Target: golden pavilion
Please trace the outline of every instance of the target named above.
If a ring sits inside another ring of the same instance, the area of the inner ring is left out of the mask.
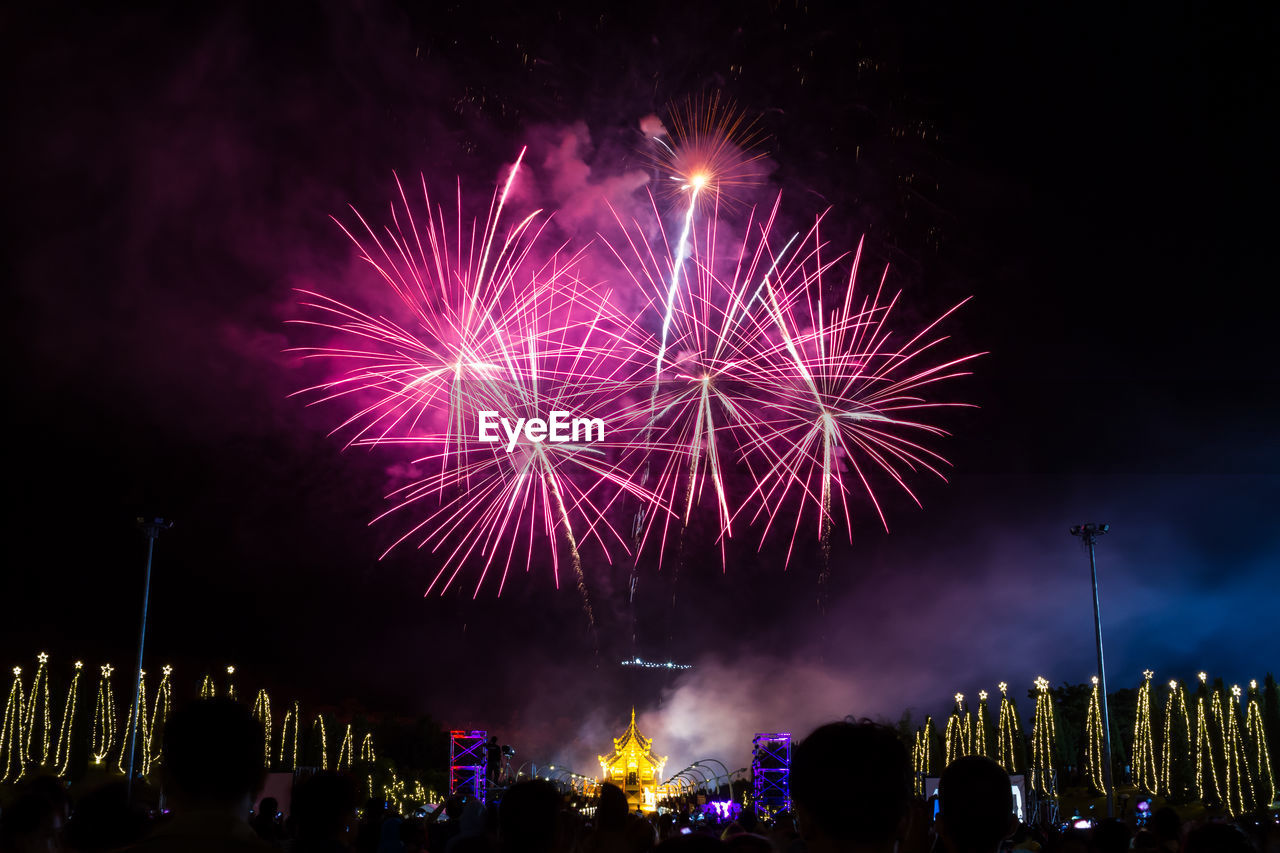
[[[630,807],[647,813],[656,810],[661,773],[668,757],[652,755],[652,739],[644,737],[637,729],[635,711],[633,707],[629,726],[621,736],[613,739],[614,750],[611,756],[598,756],[603,775],[600,781],[612,783],[622,789],[627,796]]]

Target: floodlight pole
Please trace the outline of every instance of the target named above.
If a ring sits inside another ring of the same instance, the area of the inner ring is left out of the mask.
[[[126,768],[126,800],[131,802],[137,734],[142,725],[140,707],[145,698],[140,695],[142,662],[144,654],[152,560],[155,542],[161,530],[172,528],[173,522],[158,518],[150,519],[139,517],[136,522],[147,538],[147,550],[137,662],[132,674],[133,682],[132,687],[131,718],[132,724],[129,731],[128,754],[128,762]]]
[[[1095,547],[1098,537],[1109,531],[1109,525],[1088,523],[1074,526],[1069,531],[1074,536],[1079,536],[1088,547],[1090,559],[1099,686],[1102,733],[1102,747],[1103,779],[1106,797],[1108,818],[1115,818],[1115,794],[1112,776],[1111,737],[1109,721],[1109,707],[1105,672],[1099,595],[1096,565]]]

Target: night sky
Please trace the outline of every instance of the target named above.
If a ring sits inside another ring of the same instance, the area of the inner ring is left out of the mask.
[[[145,542],[132,523],[143,512],[177,520],[157,545],[147,660],[176,664],[180,687],[234,662],[248,690],[263,684],[311,705],[435,717],[446,725],[492,727],[523,751],[588,767],[634,703],[676,768],[708,753],[743,763],[752,731],[805,728],[849,713],[896,718],[906,706],[937,713],[955,692],[1087,679],[1095,670],[1087,556],[1066,529],[1081,520],[1112,524],[1098,551],[1111,685],[1134,686],[1144,668],[1184,679],[1203,668],[1231,684],[1276,668],[1280,389],[1274,356],[1275,18],[1261,11],[1071,9],[977,13],[910,3],[541,4],[179,4],[161,14],[37,3],[4,12],[6,247],[6,565],[0,640],[10,666],[48,649],[55,667],[76,658],[125,666],[135,645]],[[902,292],[908,324],[974,297],[947,327],[954,352],[988,352],[949,392],[979,407],[947,415],[949,482],[915,479],[923,511],[885,485],[891,533],[866,511],[833,550],[829,619],[816,618],[818,545],[808,541],[784,573],[779,542],[734,539],[725,571],[694,543],[679,568],[641,576],[637,651],[696,665],[680,677],[638,675],[615,665],[631,652],[624,567],[586,566],[601,633],[597,656],[571,582],[555,589],[544,566],[507,584],[423,598],[432,559],[409,548],[377,561],[398,530],[369,524],[394,480],[395,454],[342,449],[328,433],[337,415],[286,396],[313,378],[294,355],[297,286],[351,295],[369,282],[330,214],[386,210],[397,171],[452,193],[457,177],[481,204],[524,144],[532,180],[523,202],[558,210],[558,237],[591,240],[605,201],[624,206],[644,202],[641,119],[686,96],[721,90],[759,120],[769,176],[754,201],[781,193],[793,224],[830,208],[827,237],[850,248],[865,233],[867,262]]]

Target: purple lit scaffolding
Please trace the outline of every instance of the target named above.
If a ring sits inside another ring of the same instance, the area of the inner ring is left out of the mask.
[[[486,778],[485,749],[487,731],[452,730],[450,749],[450,793],[470,793],[482,802],[486,800]]]
[[[757,733],[753,739],[752,762],[753,796],[757,812],[775,813],[781,810],[790,808],[790,795],[789,778],[791,759],[791,735],[787,733]]]

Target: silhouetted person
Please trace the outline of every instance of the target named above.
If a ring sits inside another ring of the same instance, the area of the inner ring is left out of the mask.
[[[146,834],[148,823],[144,809],[128,802],[125,781],[118,781],[107,784],[80,796],[64,834],[65,845],[77,851],[98,851],[117,850],[136,843]]]
[[[295,819],[296,837],[291,853],[344,853],[349,849],[348,842],[353,837],[356,826],[356,805],[359,797],[354,784],[347,776],[323,772],[313,776],[298,787],[293,796],[291,812]]]
[[[484,746],[485,753],[486,775],[490,784],[496,784],[499,778],[502,756],[502,748],[496,735],[492,735]]]
[[[193,703],[175,713],[165,725],[162,768],[166,793],[173,812],[171,819],[157,826],[149,838],[133,848],[141,853],[209,853],[227,851],[242,853],[272,853],[273,848],[259,838],[247,822],[254,800],[265,778],[262,749],[264,731],[246,707],[228,699],[211,699]]]
[[[360,853],[376,853],[381,840],[381,826],[389,813],[389,803],[381,798],[371,797],[366,800],[363,807],[363,814],[356,833],[355,848]]]
[[[1119,820],[1114,818],[1101,820],[1093,830],[1092,845],[1091,849],[1097,853],[1122,853],[1130,849],[1130,832],[1127,826]]]
[[[389,814],[383,818],[379,828],[379,839],[376,849],[376,853],[401,853],[404,847],[401,837],[400,829],[403,822],[399,815]]]
[[[655,847],[658,842],[656,827],[649,819],[641,815],[632,818],[624,831],[624,837],[627,853],[647,853]]]
[[[499,808],[498,819],[499,827],[498,832],[499,846],[502,853],[552,853],[556,845],[558,825],[558,816],[561,804],[560,794],[551,783],[540,779],[518,783],[505,792]]]
[[[427,837],[426,826],[421,819],[404,820],[400,828],[400,838],[403,845],[404,853],[424,853],[427,849]]]
[[[261,800],[257,812],[250,820],[250,825],[261,839],[270,843],[277,844],[283,839],[283,828],[278,819],[279,815],[279,804],[275,797],[266,797]]]
[[[610,783],[604,783],[600,787],[594,819],[594,828],[584,841],[582,853],[627,853],[627,842],[625,834],[629,816],[629,805],[627,797],[623,790]]]
[[[1187,835],[1184,849],[1185,853],[1255,853],[1255,847],[1240,829],[1233,825],[1221,823],[1210,823],[1192,830]]]
[[[460,819],[464,806],[464,802],[461,796],[456,793],[446,799],[442,809],[446,820],[442,822],[435,819],[439,813],[439,809],[433,816],[433,820],[428,825],[427,831],[428,837],[428,849],[434,853],[444,853],[449,843],[459,833]]]
[[[604,783],[600,788],[599,799],[595,816],[595,824],[597,829],[609,832],[621,832],[625,829],[629,806],[627,798],[623,790],[610,783]]]
[[[731,853],[773,853],[774,848],[771,841],[764,836],[752,833],[740,832],[723,840],[727,851]]]
[[[868,721],[831,723],[818,728],[794,749],[790,778],[792,800],[801,835],[809,853],[893,853],[897,838],[904,832],[913,790],[912,772],[907,752],[894,730]]]
[[[935,830],[948,853],[995,853],[1003,840],[1011,836],[1017,828],[1017,821],[1012,812],[1013,807],[1012,788],[1008,774],[996,762],[981,756],[968,756],[956,760],[946,767],[940,779],[938,791],[939,814],[935,824]]]
[[[654,853],[725,853],[726,846],[718,838],[700,833],[692,833],[690,834],[677,834],[662,842],[654,849]]]
[[[50,853],[61,849],[61,839],[63,828],[63,818],[57,806],[50,798],[39,792],[25,791],[4,807],[0,820],[0,850],[4,853]]]
[[[1175,853],[1181,849],[1181,818],[1173,808],[1165,806],[1155,812],[1151,819],[1149,827],[1159,840],[1160,844],[1160,849]]]

